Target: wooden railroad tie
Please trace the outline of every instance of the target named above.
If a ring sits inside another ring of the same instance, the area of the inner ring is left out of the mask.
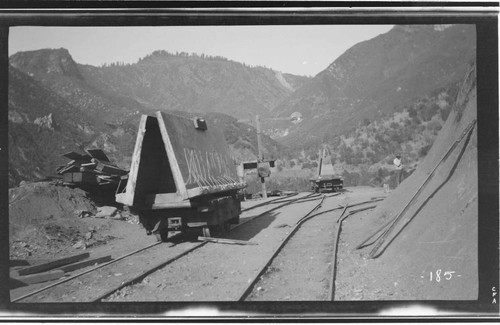
[[[247,245],[258,245],[258,243],[254,242],[238,240],[230,239],[219,238],[207,237],[203,237],[201,236],[197,239],[201,241],[206,241],[218,243],[228,244]]]
[[[87,252],[88,253],[84,253],[66,257],[56,260],[45,263],[40,264],[31,266],[18,270],[18,274],[21,276],[37,273],[54,269],[59,267],[65,265],[77,262],[87,258],[91,255]]]

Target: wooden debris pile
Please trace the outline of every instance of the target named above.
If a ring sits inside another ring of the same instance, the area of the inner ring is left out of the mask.
[[[120,184],[120,180],[127,178],[128,171],[124,170],[113,164],[101,149],[87,149],[84,155],[74,152],[70,152],[63,155],[65,157],[72,160],[65,165],[60,166],[56,169],[56,173],[63,176],[63,184],[67,185],[80,187],[99,186],[107,185],[116,187]]]

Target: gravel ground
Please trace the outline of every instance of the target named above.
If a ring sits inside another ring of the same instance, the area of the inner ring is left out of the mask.
[[[231,231],[225,238],[249,241],[258,243],[258,245],[235,245],[211,243],[147,277],[141,282],[118,292],[108,300],[113,301],[235,301],[242,294],[245,287],[264,264],[284,238],[290,229],[282,224],[292,225],[320,201],[313,201],[297,205],[291,205],[264,215]],[[256,208],[243,215],[242,220],[254,217],[262,213],[261,208]]]
[[[259,207],[243,212],[241,216],[241,225],[217,237],[254,242],[258,245],[236,245],[217,243],[209,243],[197,250],[147,276],[139,283],[126,287],[105,299],[106,302],[143,301],[189,301],[200,302],[237,300],[250,282],[257,274],[294,226],[297,221],[320,202],[316,200],[287,206],[268,213],[264,213],[279,204]],[[253,301],[321,301],[327,299],[331,274],[333,246],[338,225],[336,221],[342,210],[338,210],[311,219],[302,225],[254,288],[254,292],[247,299]],[[409,267],[395,262],[393,254],[383,259],[367,259],[366,250],[354,250],[355,246],[368,234],[374,230],[380,220],[376,220],[372,210],[357,213],[344,221],[339,239],[335,299],[340,301],[367,300],[410,300],[421,299],[421,288],[427,283],[423,277],[428,273],[402,274],[388,278],[388,270]],[[49,290],[28,298],[22,302],[82,302],[92,300],[131,277],[141,273],[147,268],[170,258],[195,245],[196,241],[186,241],[173,244],[161,244],[132,260],[124,260],[112,266],[102,268],[100,272],[83,276],[76,282],[69,282],[54,290]],[[87,248],[92,256],[111,255],[116,258],[126,253],[155,242],[154,236],[146,236],[144,230],[135,225],[123,221],[86,218],[81,222],[90,223],[104,236],[113,236],[114,240],[103,245]],[[386,196],[381,188],[357,187],[348,189],[338,196],[327,198],[319,211]],[[440,286],[442,291],[460,287],[466,279],[467,273],[461,272],[462,279],[456,277],[451,281],[435,284],[431,289]],[[11,300],[51,283],[47,282],[11,290]],[[260,200],[243,202],[243,209],[264,202]],[[421,283],[420,289],[409,289],[408,283]],[[477,201],[471,201],[470,209],[477,210]],[[456,231],[461,231],[459,225],[455,225]],[[430,253],[422,251],[421,257]],[[425,226],[424,219],[420,227]]]
[[[254,290],[247,300],[252,301],[296,301],[300,300],[311,301],[324,300],[328,299],[329,280],[331,271],[333,246],[335,237],[336,221],[342,210],[337,210],[313,218],[305,222],[292,237],[285,246],[283,250],[274,260],[256,285]],[[344,195],[326,199],[318,212],[338,207],[339,203],[344,200]]]

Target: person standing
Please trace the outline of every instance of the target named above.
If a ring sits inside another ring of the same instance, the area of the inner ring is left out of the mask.
[[[394,166],[396,170],[396,175],[397,185],[398,187],[401,181],[403,165],[402,164],[401,155],[397,154],[395,159],[393,161]]]

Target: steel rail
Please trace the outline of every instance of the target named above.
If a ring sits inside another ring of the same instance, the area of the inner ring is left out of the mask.
[[[366,201],[362,202],[351,205],[350,205],[347,207],[352,207],[365,204],[380,201],[384,199],[372,199],[374,200]],[[344,209],[344,206],[338,206],[340,207],[330,209],[328,210],[322,211],[312,216],[315,216],[323,214],[337,210]]]
[[[242,209],[241,212],[243,212],[251,210],[258,207],[264,206],[268,204],[275,203],[275,201],[277,201],[288,198],[298,195],[298,193],[291,193],[293,194],[289,194],[284,197],[280,197],[260,203],[245,209]]]
[[[355,204],[350,206],[346,205],[343,211],[337,221],[339,224],[336,234],[334,247],[332,255],[332,264],[331,262],[332,267],[330,276],[329,281],[329,290],[328,301],[334,301],[335,291],[336,271],[338,246],[342,225],[343,221],[350,216],[356,213],[370,209],[371,209],[377,206],[371,206],[363,208],[350,211],[347,215],[343,216],[348,207],[359,205],[360,204]]]
[[[337,260],[337,254],[339,238],[343,220],[349,216],[349,214],[343,217],[343,216],[345,212],[348,207],[348,205],[346,205],[344,209],[338,219],[337,218],[337,223],[339,223],[335,237],[335,241],[332,254],[331,270],[331,274],[329,278],[329,290],[328,301],[332,301],[334,300],[335,290],[336,270]]]
[[[293,202],[296,203],[300,203],[312,201],[317,200],[321,197],[310,197],[312,198],[304,199],[303,199],[298,202]],[[327,198],[338,196],[341,193],[338,193],[334,195],[328,195],[330,196],[322,195]]]
[[[162,244],[162,242],[156,242],[152,244],[121,256],[106,263],[100,264],[92,268],[56,282],[12,300],[11,302],[17,302],[39,293],[67,282],[89,273],[106,266],[110,265],[130,256],[158,245]],[[155,266],[143,272],[139,275],[123,283],[118,287],[112,289],[90,301],[92,302],[97,302],[109,296],[113,293],[125,287],[138,281],[157,270],[167,265],[189,253],[205,245],[209,241],[205,241],[185,251],[180,253],[174,257]],[[231,231],[247,223],[278,209],[305,199],[309,199],[316,194],[315,193],[311,193],[303,197],[288,200],[280,205],[275,207],[260,214],[237,225],[229,230]],[[323,202],[324,198],[323,196],[319,205]],[[288,196],[288,197],[296,195],[295,193]],[[264,202],[267,204],[270,202]],[[315,210],[314,208],[311,212]]]
[[[191,248],[186,250],[167,260],[162,262],[143,272],[139,275],[122,283],[122,284],[115,288],[109,290],[103,294],[95,298],[90,302],[98,302],[108,297],[119,290],[127,286],[131,285],[140,281],[150,274],[175,261],[184,256],[205,245],[209,241],[205,241],[198,244]]]
[[[326,196],[323,196],[322,200],[303,217],[298,221],[294,227],[281,243],[277,249],[276,249],[272,255],[264,264],[260,269],[260,270],[245,289],[242,292],[237,300],[238,301],[244,301],[252,292],[254,287],[264,273],[277,255],[278,255],[289,240],[296,232],[304,222],[312,218],[312,213],[321,207]]]
[[[108,265],[112,264],[125,258],[163,243],[161,242],[155,242],[155,243],[126,254],[121,256],[106,263],[100,264],[90,269],[61,280],[39,289],[24,295],[13,300],[10,302],[17,302],[24,299],[61,284],[69,281],[91,272]]]
[[[340,220],[346,211],[349,206],[350,205],[346,204],[342,212],[336,222],[339,223]]]
[[[292,201],[296,202],[298,200],[311,200],[318,199],[320,196],[320,194],[316,193],[310,193],[305,196],[295,199],[281,198],[281,200],[275,201],[270,203],[283,203],[287,202]]]
[[[279,209],[283,207],[291,204],[304,198],[309,197],[314,193],[312,193],[303,197],[294,199],[290,201],[288,201],[278,206],[276,206],[271,209],[265,211],[261,213],[238,224],[231,228],[231,231],[249,222],[267,214],[271,212]]]
[[[148,275],[171,263],[203,246],[210,241],[203,241],[203,242],[171,258],[156,265],[137,276],[124,282],[119,286],[115,288],[109,290],[105,293],[94,299],[90,302],[98,302],[110,296],[117,291],[140,281]],[[235,229],[268,213],[290,204],[291,204],[304,198],[305,197],[301,197],[290,201],[266,211],[244,222],[239,224],[229,230],[231,231]],[[309,195],[305,196],[309,198]],[[266,205],[264,204],[259,206]]]
[[[245,212],[251,210],[255,208],[264,206],[272,204],[277,204],[289,202],[294,203],[298,203],[298,201],[304,202],[309,201],[316,200],[320,199],[320,194],[316,193],[310,193],[302,197],[290,199],[290,197],[292,197],[297,195],[300,193],[294,193],[283,197],[278,198],[268,201],[264,202],[248,208],[244,209],[242,209],[242,212]]]

